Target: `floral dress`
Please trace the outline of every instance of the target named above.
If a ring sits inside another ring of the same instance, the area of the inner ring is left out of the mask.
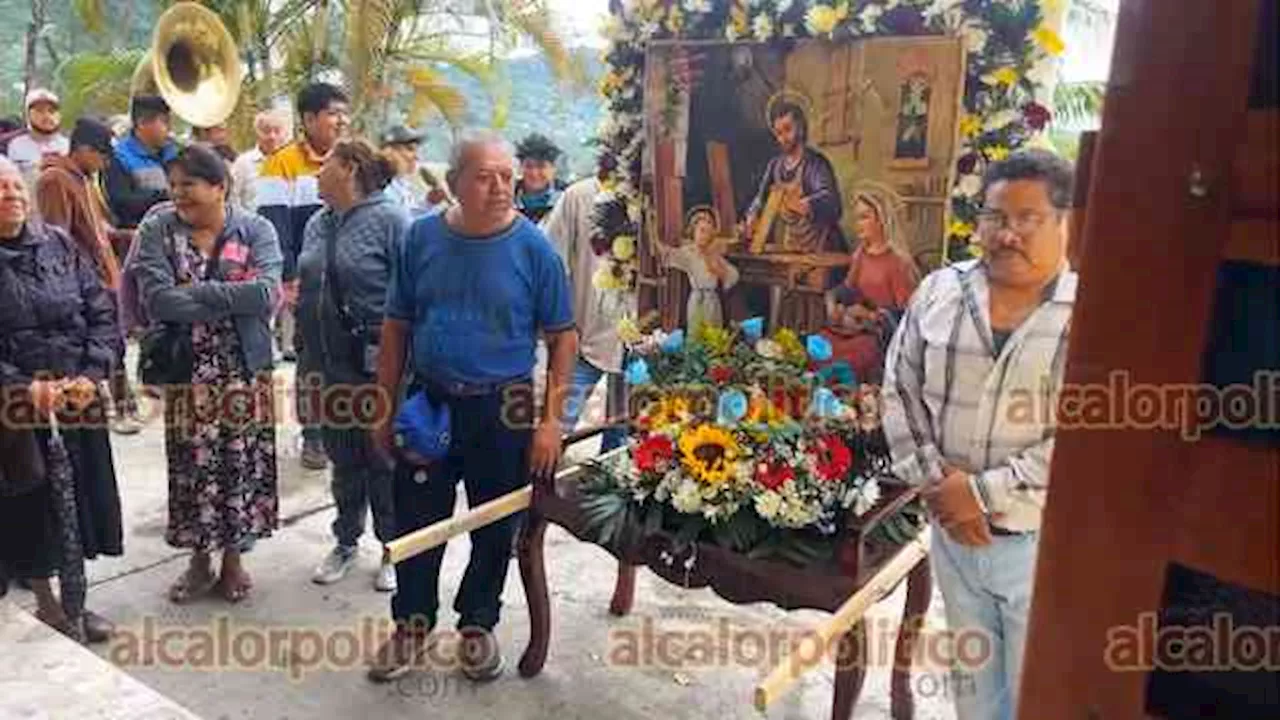
[[[193,380],[189,388],[172,387],[167,390],[165,409],[169,491],[169,520],[166,540],[171,546],[207,552],[222,549],[249,550],[256,539],[270,536],[279,522],[274,418],[270,375],[250,378],[244,366],[239,337],[232,316],[191,325],[194,356]],[[190,243],[179,242],[179,267],[187,267],[186,277],[203,277],[207,258]]]

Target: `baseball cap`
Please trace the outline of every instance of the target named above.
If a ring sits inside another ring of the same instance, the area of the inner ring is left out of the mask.
[[[77,120],[70,137],[70,148],[83,147],[88,147],[109,156],[113,150],[113,139],[114,135],[110,126],[101,121],[91,118],[82,118]]]
[[[420,391],[407,399],[394,421],[395,444],[407,458],[418,464],[427,464],[442,459],[448,455],[452,439],[450,406],[446,403],[436,401],[425,391]]]
[[[25,106],[28,110],[35,104],[42,102],[50,103],[56,107],[60,105],[60,101],[57,95],[45,88],[34,88],[26,95]]]
[[[396,125],[388,130],[384,135],[382,141],[384,145],[394,145],[419,143],[424,139],[424,134],[420,132],[414,131],[403,125]]]

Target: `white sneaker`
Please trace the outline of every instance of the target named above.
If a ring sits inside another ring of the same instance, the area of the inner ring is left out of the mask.
[[[349,549],[338,546],[333,549],[316,569],[311,579],[315,584],[327,585],[335,583],[343,579],[354,564],[356,559],[356,553],[354,549]]]
[[[380,568],[375,577],[374,586],[377,591],[384,592],[395,592],[397,589],[397,579],[395,569],[395,565],[386,558],[384,558],[381,564]]]

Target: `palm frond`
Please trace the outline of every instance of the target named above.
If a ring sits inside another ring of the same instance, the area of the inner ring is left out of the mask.
[[[344,68],[352,93],[352,113],[354,118],[363,118],[365,109],[374,98],[386,99],[386,75],[384,62],[387,48],[393,38],[397,18],[395,3],[391,0],[349,0],[346,9],[346,56],[344,60]]]
[[[529,39],[542,53],[554,76],[570,88],[582,90],[590,85],[585,64],[567,46],[563,37],[555,28],[555,17],[545,5],[535,0],[494,0],[498,21],[505,29]]]
[[[430,67],[421,66],[408,69],[406,73],[406,82],[412,92],[408,118],[409,124],[417,126],[424,123],[433,109],[438,112],[452,127],[460,127],[464,122],[467,104],[464,95],[455,87],[437,70]]]
[[[1082,125],[1096,122],[1101,115],[1105,98],[1106,83],[1098,82],[1071,82],[1057,84],[1054,90],[1054,116],[1057,123],[1072,126]]]
[[[88,114],[109,115],[128,111],[130,84],[133,73],[146,51],[140,49],[108,53],[80,53],[69,57],[58,67],[57,74],[61,91],[62,109],[68,118]]]

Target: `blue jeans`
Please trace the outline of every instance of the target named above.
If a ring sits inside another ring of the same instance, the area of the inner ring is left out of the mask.
[[[943,596],[949,631],[955,640],[960,661],[952,670],[958,720],[1014,720],[1017,708],[1017,696],[1032,595],[1039,533],[993,536],[993,543],[985,547],[970,547],[955,543],[936,522],[933,526],[931,561],[939,588]]]
[[[587,401],[602,377],[606,376],[605,372],[591,364],[580,356],[574,368],[570,391],[565,400],[565,405],[561,421],[564,431],[571,433],[581,416]],[[614,428],[603,432],[601,451],[606,452],[623,444],[627,434],[625,428]],[[607,391],[609,397],[612,401],[621,393],[621,376],[617,374],[607,373]],[[626,405],[622,402],[615,401],[607,403],[606,412],[608,419],[614,419],[623,409],[617,405]]]

